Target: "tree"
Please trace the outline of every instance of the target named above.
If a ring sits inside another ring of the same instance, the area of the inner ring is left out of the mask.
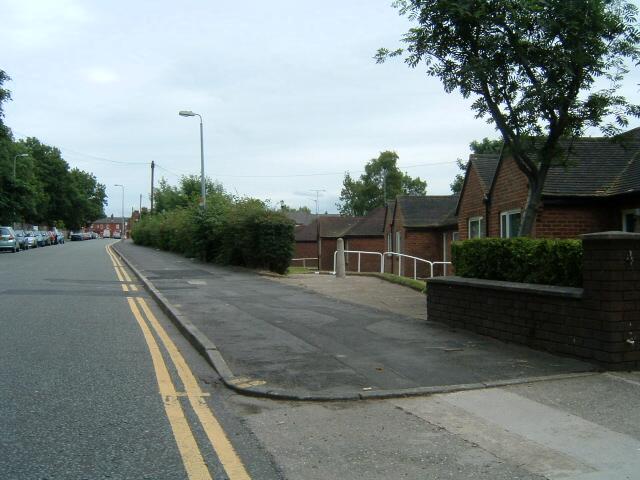
[[[473,154],[487,154],[494,153],[499,154],[501,151],[503,143],[501,140],[493,140],[486,137],[479,141],[472,141],[469,146]],[[458,195],[461,193],[464,182],[464,174],[466,171],[467,165],[462,159],[458,158],[457,160],[457,164],[462,173],[457,173],[450,187],[452,192]]]
[[[311,212],[310,208],[306,206],[302,206],[295,208],[293,208],[285,204],[285,202],[281,200],[279,203],[279,210],[282,212],[300,212],[304,213],[311,214]]]
[[[530,235],[549,169],[552,165],[567,165],[568,156],[563,149],[564,139],[582,135],[586,127],[599,127],[607,136],[619,133],[628,123],[629,116],[640,116],[640,107],[630,103],[617,92],[631,62],[637,64],[640,60],[637,7],[623,0],[398,0],[393,5],[417,24],[404,35],[403,41],[408,45],[405,60],[413,69],[424,62],[428,75],[441,79],[447,94],[457,89],[465,98],[474,97],[472,107],[477,117],[486,118],[501,133],[506,153],[512,156],[518,167],[527,178],[529,190],[519,234]],[[389,57],[405,55],[403,49],[391,50],[381,48],[375,57],[382,63]],[[597,79],[609,81],[608,87],[595,90]]]
[[[340,202],[337,206],[341,214],[361,216],[366,214],[377,207],[385,205],[386,201],[393,199],[398,195],[426,195],[426,182],[418,178],[413,178],[399,170],[397,166],[398,155],[391,151],[382,152],[377,159],[370,160],[365,167],[365,173],[361,175],[359,180],[355,180],[347,173],[343,181],[343,186],[340,197]]]
[[[180,177],[178,186],[171,186],[165,178],[161,178],[158,186],[154,191],[154,211],[160,212],[169,211],[174,209],[187,207],[199,203],[201,196],[201,181],[199,176],[193,175]],[[227,195],[220,183],[214,182],[210,179],[206,177],[205,182],[205,186],[208,198],[221,195]]]

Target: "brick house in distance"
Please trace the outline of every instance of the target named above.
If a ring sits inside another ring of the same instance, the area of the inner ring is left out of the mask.
[[[111,237],[116,232],[121,232],[123,221],[122,217],[116,217],[112,216],[96,220],[90,225],[89,230],[99,234],[102,237],[105,231],[109,229]],[[139,211],[134,211],[131,218],[125,217],[124,220],[126,236],[129,236],[131,222],[136,222],[139,218]]]
[[[450,261],[451,255],[451,242],[457,239],[458,224],[455,214],[458,197],[454,195],[447,196],[398,196],[389,211],[391,215],[385,226],[386,250],[420,258],[431,261]],[[392,272],[399,275],[411,277],[414,275],[414,260],[390,256],[385,260],[385,272]],[[416,263],[416,273],[418,277],[425,278],[430,276],[430,266],[421,262]],[[444,271],[442,266],[434,266],[434,275],[441,275]]]
[[[576,138],[563,144],[569,163],[569,167],[553,166],[549,171],[532,233],[534,237],[547,238],[574,238],[582,234],[613,230],[634,231],[640,227],[638,220],[640,213],[640,127],[613,138],[599,137]],[[468,164],[463,187],[456,211],[461,239],[484,237],[516,237],[522,211],[526,203],[528,188],[526,177],[518,168],[513,158],[507,155],[472,155]]]
[[[343,237],[345,244],[345,250],[365,251],[381,253],[385,253],[385,222],[387,215],[388,208],[384,206],[376,208],[367,215],[361,219],[344,233]],[[378,255],[360,254],[360,271],[365,272],[380,272],[380,258]],[[346,269],[349,271],[358,271],[358,254],[346,254]]]

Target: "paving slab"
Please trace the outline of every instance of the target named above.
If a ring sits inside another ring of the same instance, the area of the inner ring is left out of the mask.
[[[593,365],[570,358],[561,357],[461,331],[413,316],[404,315],[320,294],[309,289],[274,281],[248,270],[222,267],[201,262],[174,254],[136,245],[128,241],[118,243],[116,249],[135,269],[141,273],[173,308],[176,316],[186,319],[214,344],[215,353],[223,358],[236,383],[259,388],[263,393],[294,398],[338,399],[379,397],[479,388],[547,377],[594,371]],[[385,288],[376,286],[378,295],[382,296]]]

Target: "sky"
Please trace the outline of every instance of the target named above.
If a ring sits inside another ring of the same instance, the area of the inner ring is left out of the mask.
[[[5,106],[5,121],[17,138],[32,136],[60,149],[69,165],[91,172],[108,188],[107,214],[120,215],[122,206],[120,183],[125,186],[124,214],[141,205],[149,207],[150,161],[157,162],[156,176],[176,185],[181,174],[200,174],[200,143],[198,119],[177,116],[179,110],[191,110],[203,116],[206,175],[223,184],[230,193],[315,209],[315,190],[319,190],[319,211],[335,212],[345,172],[360,176],[366,162],[388,149],[398,152],[400,169],[427,181],[427,194],[447,194],[457,170],[456,158],[468,158],[470,141],[499,135],[482,119],[475,119],[469,101],[457,93],[447,94],[438,80],[427,76],[423,68],[411,69],[400,60],[377,65],[372,58],[379,47],[396,47],[410,25],[391,5],[391,0],[257,1],[234,2],[143,0],[133,2],[85,0],[0,0],[3,27],[0,31],[0,66],[13,80],[7,84],[14,100]],[[621,93],[638,103],[640,75],[637,69],[628,76]]]

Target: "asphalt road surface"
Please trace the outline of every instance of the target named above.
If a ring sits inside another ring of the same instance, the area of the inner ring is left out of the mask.
[[[112,240],[93,240],[43,248],[17,254],[0,254],[0,480],[197,479],[387,480],[392,479],[463,480],[636,480],[640,469],[640,372],[593,373],[580,377],[403,399],[331,402],[290,402],[245,397],[223,387],[213,369],[205,362],[154,305],[126,269],[105,249]]]
[[[227,409],[215,374],[184,340],[135,282],[132,276],[106,248],[112,240],[92,240],[42,248],[16,254],[0,254],[0,479],[210,479],[282,478],[269,455],[264,451],[250,431]]]

